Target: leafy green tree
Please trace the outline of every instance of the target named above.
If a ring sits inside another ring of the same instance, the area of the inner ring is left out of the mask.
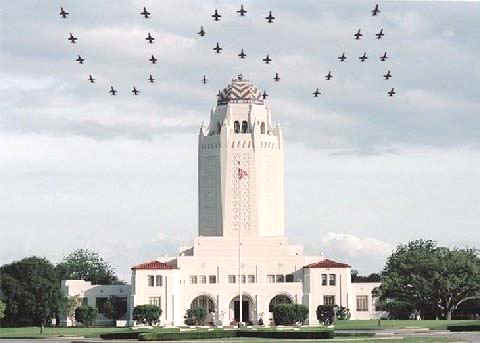
[[[339,320],[349,320],[351,316],[350,310],[348,308],[341,306],[336,308],[336,318]]]
[[[390,319],[403,320],[410,319],[410,315],[415,311],[415,306],[410,303],[403,301],[394,300],[392,301],[388,301],[384,304],[384,308],[387,313],[388,311],[388,318]]]
[[[48,320],[56,316],[61,311],[65,296],[61,292],[54,265],[44,258],[30,257],[0,267],[1,290],[4,296],[6,304],[5,315],[5,320],[8,325],[16,326],[29,325],[40,325],[42,333],[44,326]]]
[[[77,249],[64,258],[62,262],[57,265],[58,276],[60,280],[83,280],[92,282],[92,284],[103,284],[107,285],[120,283],[111,265],[103,260],[97,252],[87,249]]]
[[[273,318],[276,325],[290,325],[298,323],[298,322],[303,323],[308,316],[308,309],[305,305],[299,304],[279,304],[274,306],[273,311]]]
[[[480,293],[480,259],[476,250],[472,249],[450,249],[443,247],[439,247],[432,240],[416,240],[404,245],[399,245],[396,250],[387,260],[386,266],[382,272],[382,284],[378,289],[381,301],[401,301],[412,305],[422,316],[432,311],[437,318],[451,319],[452,312],[463,302]]]
[[[67,317],[73,319],[74,319],[76,309],[81,306],[82,302],[82,299],[77,295],[73,296],[67,297],[63,304],[62,309],[63,314]]]
[[[95,322],[98,313],[96,308],[94,307],[89,306],[85,305],[83,305],[75,309],[75,319],[76,321],[81,323],[85,326],[87,327],[92,326]]]
[[[133,315],[133,319],[139,322],[150,325],[156,324],[159,320],[162,311],[159,306],[153,305],[139,305],[134,308]]]
[[[4,318],[5,314],[6,305],[1,299],[0,302],[0,320],[2,320]]]
[[[378,273],[372,273],[367,276],[365,276],[359,275],[358,271],[356,270],[352,270],[351,273],[351,282],[380,282],[381,280],[381,275]]]

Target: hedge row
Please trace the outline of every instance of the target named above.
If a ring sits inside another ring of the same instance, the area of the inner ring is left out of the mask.
[[[135,331],[131,331],[133,332],[116,332],[110,333],[100,334],[100,338],[105,339],[103,340],[127,339],[138,340],[140,335],[141,334],[146,332],[139,331],[141,332]]]
[[[464,331],[468,332],[469,331],[480,331],[480,324],[458,324],[454,325],[448,325],[447,328],[450,331],[459,332]]]
[[[140,341],[175,341],[180,340],[203,339],[225,338],[238,337],[278,338],[279,339],[326,339],[333,338],[335,334],[333,329],[328,330],[302,331],[277,331],[237,330],[223,330],[201,331],[171,332],[160,332],[144,333],[138,336]]]

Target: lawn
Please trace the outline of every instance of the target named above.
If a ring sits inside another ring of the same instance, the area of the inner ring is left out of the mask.
[[[458,324],[480,324],[480,320],[449,320],[451,321],[443,320],[381,320],[381,329],[391,329],[414,328],[428,328],[434,330],[446,330],[447,325]],[[379,329],[378,322],[377,320],[349,320],[345,321],[337,321],[335,327],[338,330],[360,330]]]
[[[31,338],[54,337],[99,337],[100,334],[114,332],[129,332],[132,330],[129,328],[48,328],[48,327],[44,329],[44,333],[40,334],[40,327],[24,327],[22,328],[0,328],[0,338]]]

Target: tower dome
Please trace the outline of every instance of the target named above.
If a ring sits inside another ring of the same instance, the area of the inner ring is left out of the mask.
[[[217,105],[225,105],[229,103],[244,103],[265,104],[262,95],[259,89],[248,80],[244,79],[240,73],[236,78],[233,78],[231,83],[217,94]]]

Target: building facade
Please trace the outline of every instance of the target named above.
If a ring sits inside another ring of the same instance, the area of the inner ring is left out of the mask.
[[[337,305],[349,308],[353,319],[370,319],[378,316],[372,291],[379,283],[351,284],[351,266],[329,260],[322,256],[305,256],[302,246],[289,244],[285,235],[284,214],[284,142],[282,129],[272,121],[272,114],[260,91],[255,85],[239,76],[217,95],[217,103],[210,113],[210,121],[207,127],[201,126],[198,138],[198,187],[199,199],[198,234],[191,247],[182,249],[177,256],[143,263],[132,268],[131,289],[128,303],[130,316],[135,305],[154,304],[162,308],[161,321],[164,325],[184,325],[186,310],[197,307],[204,307],[209,314],[208,321],[216,325],[229,325],[239,321],[256,324],[260,319],[267,325],[271,324],[273,306],[282,303],[299,303],[307,305],[309,309],[308,324],[317,325],[316,310],[319,305]]]

